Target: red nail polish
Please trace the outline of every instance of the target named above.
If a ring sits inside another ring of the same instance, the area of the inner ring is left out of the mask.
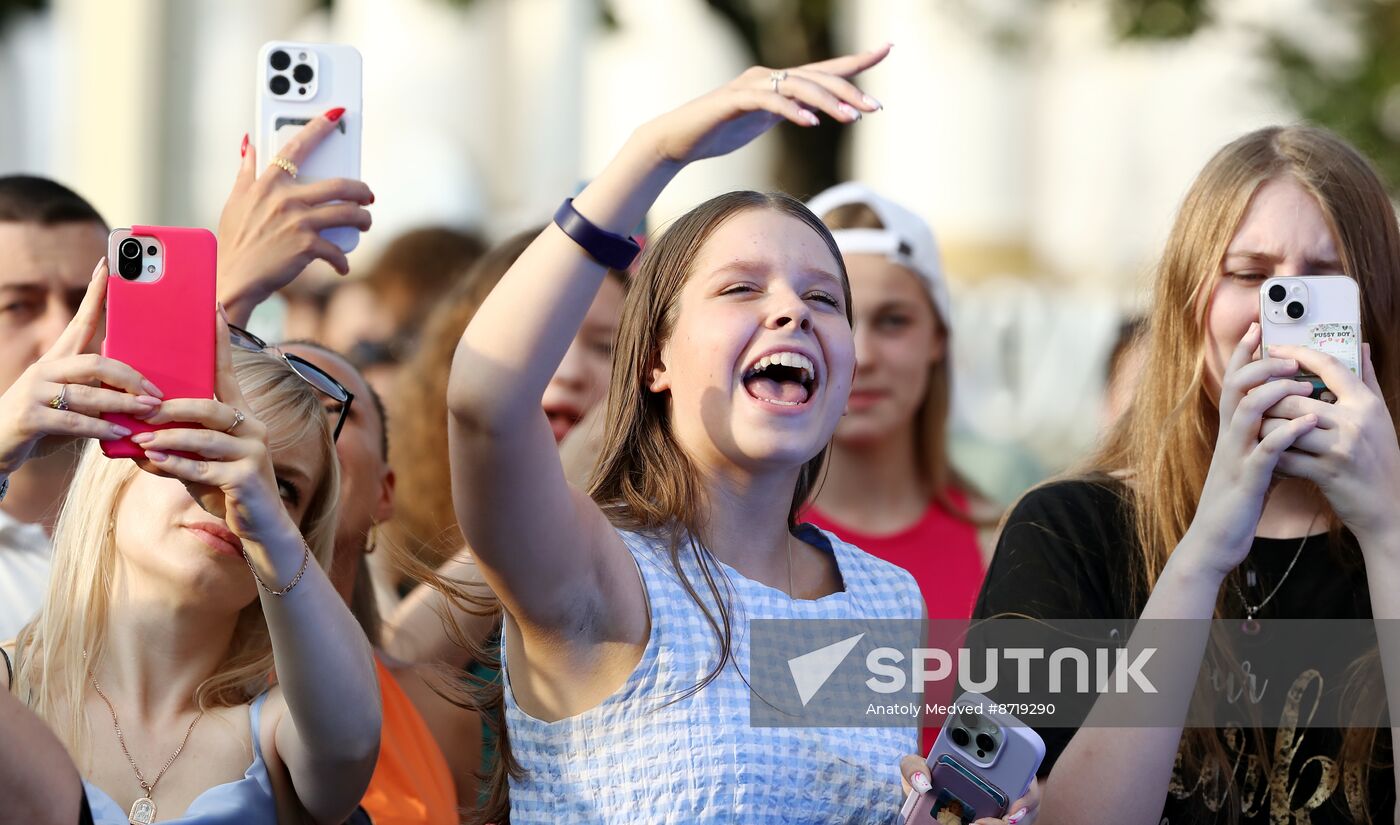
[[[338,121],[345,112],[346,111],[344,107],[336,107],[326,112],[325,116],[329,121],[334,122]]]
[[[367,200],[367,205],[372,205],[375,201],[375,196],[371,193],[368,202]]]
[[[246,157],[249,144],[249,136],[246,132],[242,139],[240,150],[240,157]]]

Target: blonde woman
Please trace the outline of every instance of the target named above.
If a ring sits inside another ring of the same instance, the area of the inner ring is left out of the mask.
[[[1044,618],[1244,619],[1267,626],[1272,619],[1393,619],[1400,616],[1400,509],[1400,450],[1391,411],[1400,403],[1400,358],[1394,333],[1400,326],[1400,236],[1392,203],[1372,167],[1355,149],[1324,129],[1297,126],[1254,131],[1225,146],[1209,161],[1185,197],[1158,269],[1148,328],[1144,379],[1084,476],[1048,484],[1025,495],[1007,520],[976,615],[1024,614]],[[1346,823],[1393,820],[1396,780],[1385,729],[1258,728],[1230,745],[1218,730],[1183,728],[1196,666],[1181,667],[1188,678],[1162,693],[1182,714],[1176,727],[1047,730],[1045,821],[1087,823]],[[1268,276],[1349,276],[1360,285],[1364,349],[1359,377],[1329,356],[1287,346],[1260,353],[1259,286]],[[1171,654],[1193,666],[1208,654],[1205,622],[1181,623],[1171,643]],[[1309,382],[1290,380],[1300,368],[1318,374],[1337,397],[1335,405],[1312,399]],[[1396,659],[1381,649],[1386,684],[1396,685]]]
[[[135,437],[147,453],[144,465],[107,459],[90,443],[56,528],[54,569],[45,608],[5,652],[15,668],[4,684],[51,726],[79,768],[97,824],[175,820],[200,825],[309,821],[338,824],[354,811],[374,767],[380,726],[378,693],[367,641],[322,570],[330,562],[338,475],[326,416],[317,392],[282,359],[258,352],[232,353],[222,321],[216,387],[218,400],[159,399],[159,390],[124,364],[82,353],[99,324],[108,271],[100,264],[80,310],[54,348],[0,399],[0,467],[8,474],[47,437],[114,438],[125,434],[96,416],[107,411],[138,412],[151,423],[189,422],[203,428],[174,428]],[[48,403],[65,388],[70,410],[54,410]],[[85,386],[99,380],[113,389]]]

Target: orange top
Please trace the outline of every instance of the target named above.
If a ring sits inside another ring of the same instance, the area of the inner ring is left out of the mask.
[[[460,821],[455,785],[447,761],[425,722],[390,671],[376,655],[375,659],[383,707],[383,724],[379,757],[367,791],[361,804],[376,825],[457,825]]]

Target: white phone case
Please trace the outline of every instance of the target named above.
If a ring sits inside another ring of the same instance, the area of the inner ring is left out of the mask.
[[[299,166],[298,181],[309,182],[333,178],[360,179],[362,119],[362,58],[354,46],[275,41],[264,44],[258,55],[255,142],[260,163],[265,167],[285,143],[310,119],[336,107],[342,107],[346,110],[337,123],[337,131],[326,138]],[[359,241],[359,231],[348,226],[325,230],[322,235],[346,252],[353,250]],[[282,84],[278,78],[286,79],[287,91],[279,95],[273,88]],[[281,69],[282,58],[273,59],[279,51],[286,59],[286,67]]]
[[[1305,347],[1335,356],[1359,377],[1361,334],[1358,284],[1352,278],[1342,275],[1277,277],[1267,279],[1260,287],[1261,346],[1288,345]],[[1312,380],[1316,388],[1313,397],[1319,397],[1325,388],[1320,380],[1307,371],[1300,371],[1299,380]],[[1288,310],[1295,303],[1302,308],[1296,319]]]

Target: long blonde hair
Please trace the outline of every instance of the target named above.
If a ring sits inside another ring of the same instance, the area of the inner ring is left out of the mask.
[[[53,566],[44,606],[36,619],[23,628],[17,640],[15,690],[57,734],[77,761],[85,749],[87,733],[84,709],[89,670],[83,653],[99,660],[103,652],[116,561],[115,516],[124,491],[140,470],[132,461],[107,459],[93,442],[82,456],[55,528]],[[323,443],[321,477],[312,491],[300,528],[318,564],[328,570],[333,552],[339,472],[324,409],[316,391],[279,359],[267,354],[236,351],[232,354],[235,373],[255,416],[268,427],[273,453],[310,439]],[[257,598],[241,611],[229,649],[220,665],[195,691],[201,710],[243,704],[267,687],[274,671],[270,638]]]
[[[1332,133],[1315,126],[1270,127],[1249,133],[1224,147],[1209,161],[1188,192],[1171,231],[1158,271],[1145,340],[1147,352],[1142,381],[1130,406],[1088,464],[1091,473],[1129,472],[1133,482],[1125,487],[1135,539],[1133,599],[1146,598],[1194,517],[1212,456],[1218,428],[1216,401],[1205,381],[1204,352],[1209,296],[1222,271],[1223,259],[1254,194],[1267,181],[1287,177],[1313,195],[1338,243],[1342,270],[1358,282],[1362,296],[1362,338],[1370,343],[1377,380],[1389,409],[1400,410],[1400,364],[1393,335],[1400,325],[1395,278],[1400,275],[1400,236],[1395,211],[1375,170],[1359,152]],[[1365,773],[1371,762],[1376,732],[1357,728],[1347,731],[1342,758]],[[1211,730],[1190,730],[1184,737],[1182,753],[1188,764],[1201,764],[1206,753],[1224,754]],[[1330,508],[1326,515],[1337,548],[1342,528]]]

